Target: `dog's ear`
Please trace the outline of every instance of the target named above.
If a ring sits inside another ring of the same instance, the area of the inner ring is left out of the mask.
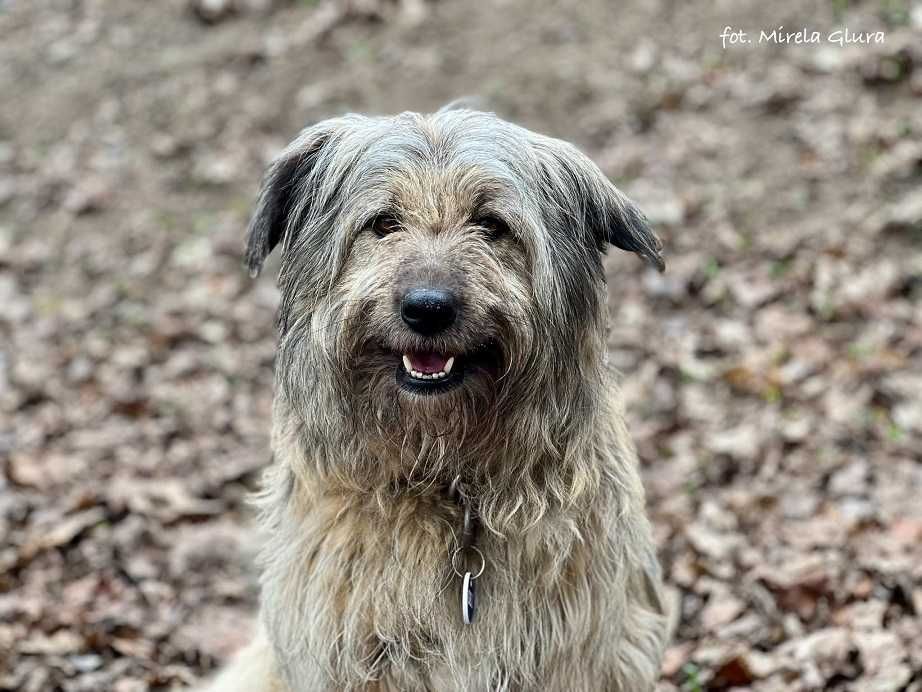
[[[310,199],[310,189],[312,181],[316,182],[318,160],[333,135],[329,120],[304,130],[270,165],[264,176],[255,211],[248,226],[245,256],[245,264],[252,277],[257,276],[265,260],[280,241],[284,246],[289,236],[296,229]]]
[[[643,212],[615,186],[589,158],[575,147],[565,142],[547,137],[538,137],[534,144],[541,166],[542,183],[555,206],[582,223],[602,251],[610,244],[624,250],[637,253],[661,272],[666,268],[661,254],[662,244],[651,229]]]

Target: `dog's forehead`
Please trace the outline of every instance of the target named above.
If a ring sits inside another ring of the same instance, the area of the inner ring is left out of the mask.
[[[426,116],[404,114],[376,122],[363,157],[364,183],[387,195],[400,211],[424,224],[464,217],[479,208],[520,205],[527,191],[529,175],[527,152],[530,145],[528,132],[489,114],[470,112],[449,112]]]

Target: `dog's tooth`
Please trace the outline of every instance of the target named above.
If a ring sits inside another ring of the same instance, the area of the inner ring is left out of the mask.
[[[442,372],[446,375],[450,372],[454,363],[455,358],[452,355],[446,362]]]
[[[412,373],[412,366],[408,355],[404,354],[402,358],[403,364],[406,371]]]

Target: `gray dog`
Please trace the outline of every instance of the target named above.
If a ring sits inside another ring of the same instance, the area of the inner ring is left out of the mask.
[[[606,364],[605,282],[601,258],[610,244],[639,254],[662,270],[659,245],[640,212],[578,149],[481,112],[449,108],[428,116],[410,113],[380,119],[349,115],[307,128],[278,158],[267,173],[248,237],[247,262],[254,275],[277,244],[283,249],[273,439],[274,460],[259,501],[263,528],[261,634],[208,688],[217,692],[313,692],[323,690],[463,690],[644,691],[653,689],[667,635],[660,579],[633,446],[624,426],[616,386]]]

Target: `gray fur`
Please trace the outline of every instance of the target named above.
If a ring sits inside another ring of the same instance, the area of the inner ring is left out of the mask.
[[[239,689],[233,682],[270,666],[263,690],[652,690],[666,637],[659,578],[633,446],[623,424],[617,391],[605,361],[604,279],[601,256],[609,243],[640,254],[661,269],[660,247],[641,214],[575,147],[464,108],[383,118],[348,115],[306,129],[270,167],[248,236],[247,263],[255,273],[276,244],[282,246],[280,328],[273,438],[274,460],[259,501],[266,541],[261,560],[265,635],[214,685],[217,692]],[[443,489],[459,473],[479,507],[487,569],[480,583],[481,610],[473,627],[460,624],[455,583],[448,561],[461,515]],[[435,398],[399,391],[394,375],[400,352],[428,349],[445,353],[476,353],[485,344],[498,344],[497,364],[474,367],[459,389]],[[436,280],[461,295],[462,317],[448,331],[425,340],[402,326],[394,302],[406,286]],[[400,218],[401,230],[379,239],[367,228],[371,220],[385,212]],[[503,219],[512,235],[490,241],[477,227],[484,213]]]

